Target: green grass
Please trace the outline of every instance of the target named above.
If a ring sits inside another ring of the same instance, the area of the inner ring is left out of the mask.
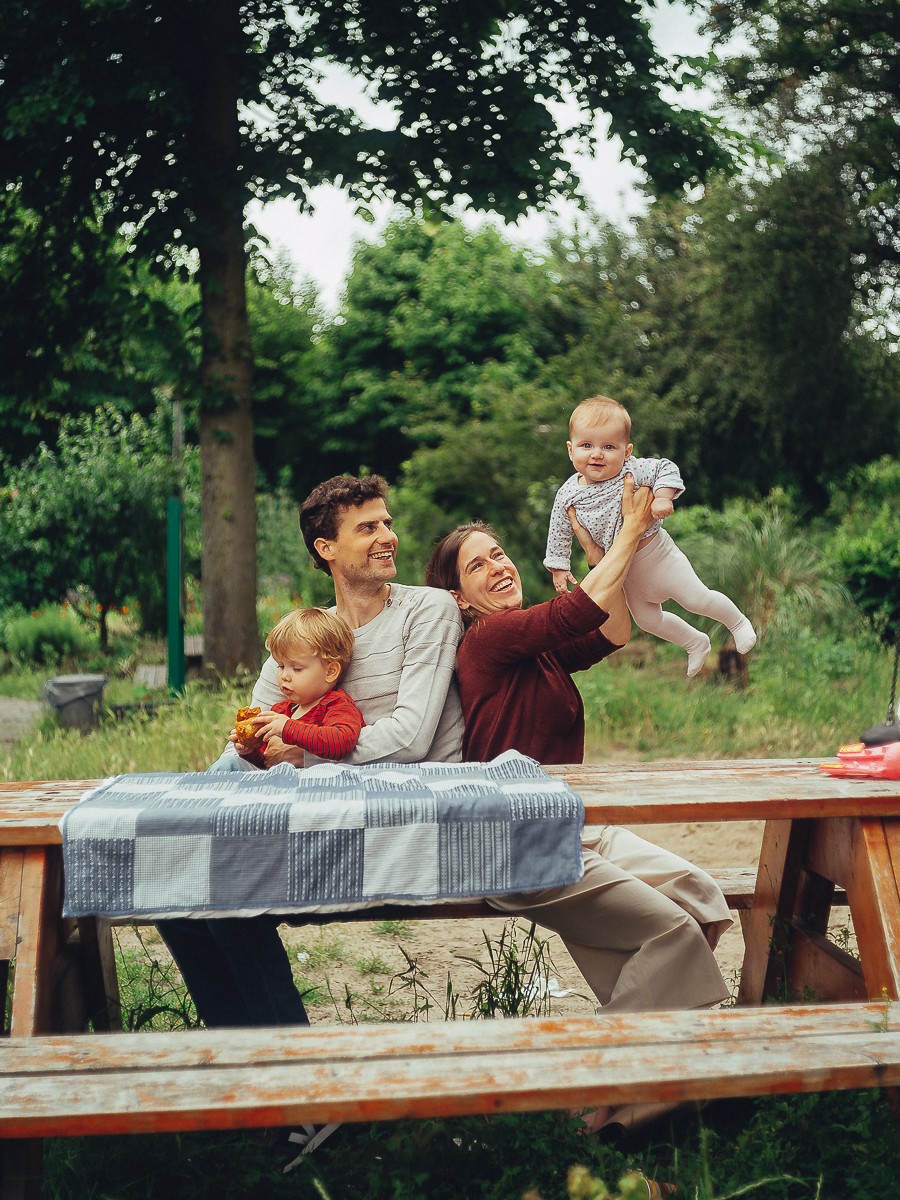
[[[94,779],[119,774],[149,771],[203,771],[222,751],[238,707],[245,703],[250,689],[235,686],[212,689],[198,683],[188,685],[184,698],[146,714],[135,713],[119,718],[105,717],[97,728],[86,732],[58,729],[51,713],[21,742],[0,753],[0,779],[11,781],[25,779]]]
[[[587,714],[587,758],[594,761],[619,758],[819,757],[833,754],[842,743],[857,740],[861,731],[884,720],[890,685],[890,653],[865,637],[836,640],[800,630],[789,636],[774,634],[749,655],[749,686],[741,690],[709,673],[690,681],[684,675],[684,652],[655,642],[648,648],[653,662],[635,670],[625,658],[620,666],[613,660],[578,676]]]
[[[587,759],[597,761],[621,759],[828,756],[842,743],[856,740],[862,730],[884,720],[890,686],[891,656],[870,637],[812,633],[802,628],[790,634],[771,634],[749,657],[749,686],[740,690],[710,674],[688,681],[681,650],[658,642],[648,644],[649,663],[638,670],[624,657],[619,666],[614,659],[578,676],[587,714]],[[150,714],[106,719],[97,730],[84,733],[58,730],[50,712],[33,734],[0,756],[0,779],[98,778],[121,773],[156,770],[201,771],[220,754],[237,708],[247,700],[251,681],[219,687],[190,683],[183,698]],[[3,693],[37,699],[47,672],[24,671],[0,677]]]
[[[358,969],[364,974],[377,975],[390,975],[394,968],[375,952],[366,956],[358,960],[357,965]]]
[[[413,926],[403,920],[391,919],[387,919],[382,921],[377,922],[374,927],[375,932],[385,936],[398,937],[407,937],[414,936],[414,931]]]
[[[566,1173],[573,1164],[584,1164],[593,1176],[614,1185],[629,1169],[640,1168],[648,1176],[677,1182],[685,1200],[731,1200],[743,1195],[759,1200],[875,1200],[895,1194],[898,1163],[896,1119],[883,1093],[868,1091],[723,1102],[680,1119],[643,1144],[618,1150],[581,1135],[578,1121],[564,1114],[540,1113],[350,1125],[285,1178],[253,1136],[231,1133],[54,1140],[48,1143],[44,1200],[219,1200],[236,1197],[247,1200],[449,1200],[567,1200]]]

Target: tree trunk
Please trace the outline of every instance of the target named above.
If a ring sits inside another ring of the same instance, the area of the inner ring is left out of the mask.
[[[203,339],[200,373],[203,388],[200,417],[202,532],[202,587],[205,673],[232,677],[241,666],[255,672],[261,662],[256,610],[256,522],[252,411],[252,354],[246,298],[246,259],[243,234],[244,195],[238,168],[239,132],[238,106],[241,35],[237,0],[217,0],[209,6],[204,32],[205,87],[201,151],[207,169],[202,173],[205,183],[197,199]]]
[[[749,686],[749,676],[747,658],[735,649],[726,647],[719,651],[718,660],[718,674],[721,679],[732,683],[738,689],[743,689]]]

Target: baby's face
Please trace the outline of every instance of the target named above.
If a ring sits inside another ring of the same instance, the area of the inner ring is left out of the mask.
[[[571,439],[567,443],[568,453],[575,469],[583,478],[586,484],[593,484],[614,478],[618,475],[632,451],[632,446],[627,440],[627,434],[620,421],[614,419],[606,422],[575,423],[571,431]]]

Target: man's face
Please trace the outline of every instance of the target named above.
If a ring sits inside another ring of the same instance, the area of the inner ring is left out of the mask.
[[[395,562],[398,539],[392,528],[393,520],[383,499],[375,498],[360,505],[343,510],[335,540],[319,539],[315,545],[324,559],[329,561],[333,578],[341,578],[349,582],[387,583],[397,574]]]

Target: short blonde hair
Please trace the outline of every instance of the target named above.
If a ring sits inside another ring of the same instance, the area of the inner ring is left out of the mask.
[[[626,439],[630,438],[631,430],[631,418],[626,408],[618,402],[601,394],[586,399],[576,406],[569,419],[569,428],[570,438],[575,424],[580,420],[597,422],[608,421],[617,419],[621,420]]]
[[[323,659],[339,662],[341,678],[352,657],[354,649],[354,634],[344,619],[334,612],[315,607],[292,610],[278,622],[266,639],[265,646],[275,659],[281,661],[290,656],[291,650],[302,643]]]

